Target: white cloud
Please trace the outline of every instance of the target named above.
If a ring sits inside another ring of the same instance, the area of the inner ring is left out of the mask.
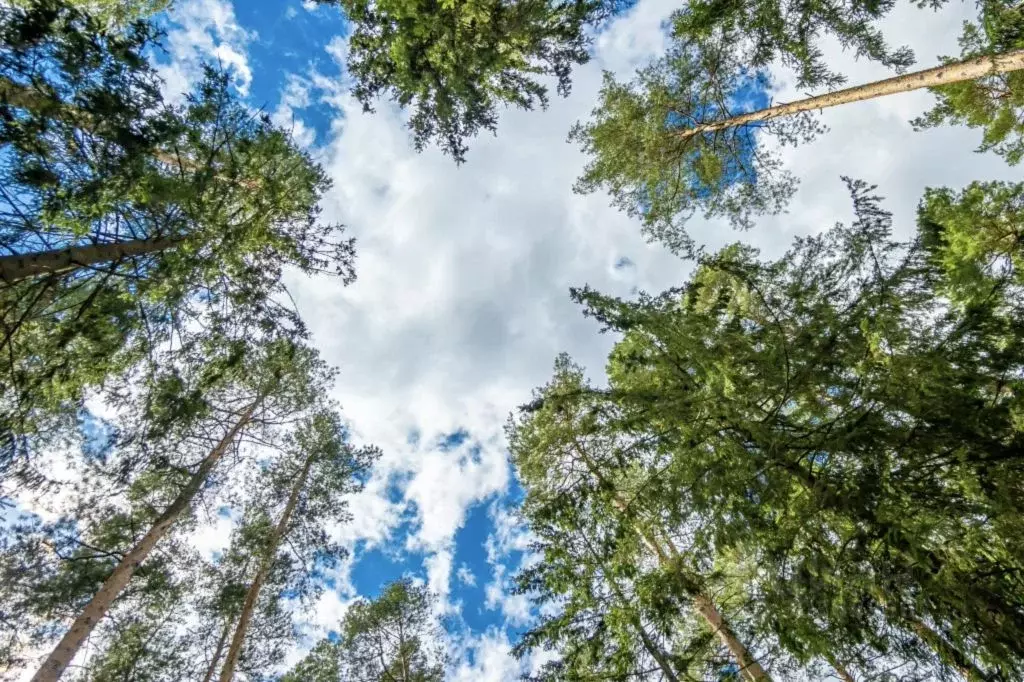
[[[292,137],[300,146],[308,148],[314,144],[316,137],[316,130],[304,123],[296,114],[296,109],[302,109],[309,106],[311,102],[310,91],[310,82],[292,73],[287,79],[277,107],[271,114],[271,121],[279,128],[290,131]]]
[[[452,682],[511,682],[518,680],[522,669],[520,663],[510,656],[511,645],[505,632],[493,629],[475,637],[470,637],[459,643],[455,648],[453,658],[457,663],[450,669],[446,679]]]
[[[460,583],[467,586],[476,586],[476,577],[466,564],[464,563],[456,570],[456,576]]]
[[[423,563],[427,574],[427,587],[437,598],[436,602],[439,614],[452,613],[456,610],[449,602],[450,588],[453,554],[451,549],[443,549],[425,558]]]
[[[171,61],[158,67],[158,71],[166,83],[165,90],[167,96],[173,99],[179,98],[202,78],[202,63],[207,62],[220,65],[232,74],[235,85],[243,96],[247,94],[253,77],[245,46],[256,37],[256,33],[242,28],[235,17],[233,6],[229,0],[192,0],[173,4],[169,12],[171,23],[165,43]]]

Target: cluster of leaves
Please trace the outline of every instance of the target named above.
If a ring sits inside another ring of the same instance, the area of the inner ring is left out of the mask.
[[[913,122],[916,127],[927,128],[947,124],[965,125],[972,128],[982,128],[983,136],[979,151],[994,151],[1005,158],[1010,165],[1017,165],[1024,157],[1024,71],[988,75],[979,79],[946,85],[932,89],[938,100],[935,107]],[[980,16],[976,22],[966,22],[960,39],[961,53],[959,58],[943,58],[944,63],[982,56],[993,56],[1024,49],[1024,5],[998,0],[983,0],[980,4]]]
[[[386,586],[378,597],[372,600],[360,599],[351,605],[341,623],[338,640],[324,640],[317,644],[306,658],[282,678],[282,682],[443,682],[446,658],[441,642],[442,632],[433,613],[433,595],[423,586],[403,578]]]
[[[561,608],[524,638],[520,650],[556,646],[561,654],[541,679],[584,679],[608,672],[673,680],[693,675],[694,653],[707,647],[716,616],[708,616],[706,597],[717,607],[721,644],[699,657],[706,675],[723,670],[724,649],[740,668],[753,669],[736,657],[739,647],[784,678],[817,666],[845,678],[960,674],[971,680],[1016,679],[1024,672],[1024,615],[1018,598],[1024,577],[1024,539],[1019,533],[1024,470],[1020,377],[1024,375],[1024,313],[1020,273],[1021,185],[975,184],[960,193],[930,190],[921,204],[919,238],[907,244],[892,240],[890,218],[868,186],[851,182],[857,221],[799,241],[779,261],[761,262],[753,249],[737,244],[704,258],[688,283],[663,294],[626,302],[582,288],[572,295],[607,329],[623,334],[608,359],[608,388],[594,388],[567,358],[560,359],[553,379],[510,427],[513,456],[528,493],[524,511],[545,560],[522,576],[522,589]]]
[[[571,68],[588,60],[585,26],[607,15],[607,9],[597,0],[527,0],[511,3],[494,0],[373,0],[319,0],[341,6],[353,28],[349,41],[348,70],[355,82],[353,92],[368,112],[379,97],[386,96],[412,111],[409,124],[417,150],[434,141],[458,162],[465,160],[466,140],[484,130],[495,131],[499,106],[511,105],[527,109],[548,104],[548,89],[541,78],[555,77],[559,94],[569,94]]]
[[[353,241],[340,238],[340,226],[320,223],[318,201],[330,184],[323,171],[281,131],[234,99],[225,76],[212,70],[184,106],[167,106],[161,99],[157,77],[143,55],[155,37],[149,25],[139,23],[119,32],[107,32],[91,17],[55,0],[45,0],[25,10],[11,7],[0,9],[0,37],[6,48],[0,57],[0,278],[1,356],[0,425],[8,464],[30,436],[59,432],[72,421],[88,391],[128,370],[184,328],[200,324],[215,328],[238,316],[257,321],[262,333],[303,333],[300,319],[282,303],[282,271],[289,266],[308,273],[327,272],[352,281]],[[39,270],[23,270],[25,261],[39,265]]]

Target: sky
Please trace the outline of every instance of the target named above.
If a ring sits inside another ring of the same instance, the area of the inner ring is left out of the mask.
[[[439,597],[439,611],[449,625],[453,644],[451,680],[507,682],[542,662],[539,657],[516,662],[508,653],[517,636],[536,616],[525,597],[510,594],[510,578],[529,557],[528,534],[515,522],[514,507],[521,494],[509,461],[502,430],[509,414],[549,378],[556,354],[567,351],[602,384],[604,361],[615,337],[604,335],[568,298],[568,287],[588,284],[602,292],[626,296],[682,284],[690,267],[659,245],[644,242],[637,222],[617,212],[603,195],[580,196],[571,191],[586,159],[566,138],[569,128],[594,107],[603,69],[625,77],[666,48],[663,22],[680,0],[640,0],[595,37],[592,62],[575,71],[571,97],[553,100],[548,111],[503,111],[496,135],[476,138],[462,167],[433,150],[414,151],[400,111],[386,102],[367,115],[349,94],[344,70],[346,25],[338,9],[285,0],[178,0],[163,22],[166,51],[155,56],[169,93],[177,97],[199,78],[202,60],[216,60],[230,70],[240,94],[293,133],[324,167],[335,184],[323,199],[324,219],[344,223],[357,241],[357,282],[347,287],[328,279],[288,275],[288,286],[325,359],[341,369],[335,392],[357,442],[379,445],[384,452],[365,489],[350,500],[353,521],[330,531],[352,551],[303,625],[305,647],[335,628],[353,598],[376,595],[385,583],[405,575],[424,581]],[[742,238],[772,257],[783,253],[795,236],[821,231],[853,216],[841,175],[876,183],[902,234],[911,234],[915,206],[927,186],[961,187],[973,180],[1019,179],[998,157],[976,154],[978,132],[955,127],[915,133],[908,121],[928,108],[931,97],[921,91],[824,111],[829,131],[811,144],[780,150],[785,164],[802,182],[787,214],[759,221],[756,228],[741,235],[720,222],[693,220],[691,234],[713,248]],[[891,43],[913,47],[921,68],[934,64],[940,54],[955,54],[960,24],[975,4],[954,2],[937,14],[900,2],[882,27]],[[856,84],[890,75],[826,42],[826,56]],[[230,514],[197,535],[197,543],[211,555],[227,542]],[[801,99],[785,71],[777,71],[774,102]]]

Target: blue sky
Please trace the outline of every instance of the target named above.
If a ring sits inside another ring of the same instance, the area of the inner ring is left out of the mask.
[[[461,168],[434,150],[413,151],[401,112],[385,102],[370,116],[349,96],[344,80],[345,24],[336,8],[308,9],[293,0],[178,0],[165,19],[167,52],[157,58],[170,95],[179,94],[199,77],[202,60],[216,60],[233,71],[238,89],[304,143],[335,183],[322,202],[325,220],[343,223],[357,240],[357,282],[347,287],[329,279],[289,276],[286,281],[324,359],[341,369],[333,397],[343,406],[355,441],[379,445],[384,453],[364,490],[350,499],[352,522],[329,530],[352,553],[349,561],[324,577],[333,587],[302,617],[306,647],[335,628],[353,598],[375,595],[388,580],[411,574],[440,595],[440,609],[451,625],[453,682],[510,682],[542,660],[514,661],[508,650],[532,615],[521,597],[510,594],[508,580],[527,557],[526,536],[511,513],[520,494],[509,463],[502,429],[509,414],[548,379],[557,353],[569,352],[599,384],[612,342],[569,301],[568,288],[588,284],[605,293],[628,296],[639,290],[658,291],[681,283],[688,267],[661,247],[644,242],[637,223],[608,205],[607,197],[574,195],[571,188],[587,160],[566,139],[569,128],[593,108],[604,69],[624,77],[665,50],[664,22],[679,0],[640,0],[596,36],[593,61],[576,71],[571,98],[553,100],[547,112],[503,111],[496,135],[475,139]],[[917,202],[926,186],[960,187],[975,179],[1013,179],[1013,172],[997,158],[972,154],[978,137],[966,128],[915,133],[907,122],[930,106],[928,93],[911,93],[826,111],[822,120],[834,129],[809,145],[781,150],[784,165],[802,181],[788,214],[764,220],[741,238],[772,256],[781,253],[795,236],[815,232],[852,216],[841,174],[877,183],[899,231],[910,233]],[[899,5],[882,28],[893,43],[911,45],[924,65],[956,50],[955,39],[970,2],[934,14]],[[825,44],[826,59],[856,84],[888,75],[874,65],[859,63],[837,45]],[[195,545],[212,555],[226,544],[233,517],[220,514],[195,534]],[[742,237],[722,223],[696,220],[690,225],[694,239],[713,248]],[[775,71],[774,102],[801,98],[785,71]]]

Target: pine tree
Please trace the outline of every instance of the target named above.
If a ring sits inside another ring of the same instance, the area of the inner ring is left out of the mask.
[[[298,328],[301,321],[280,303],[282,269],[288,265],[309,273],[329,270],[351,281],[352,242],[338,239],[338,227],[319,224],[317,201],[330,184],[322,170],[283,133],[250,112],[231,95],[225,75],[211,72],[184,107],[169,107],[161,101],[156,75],[143,56],[152,43],[152,29],[139,23],[124,32],[106,33],[91,18],[67,6],[55,3],[0,10],[0,39],[7,48],[0,57],[0,141],[5,151],[0,198],[0,317],[2,321],[3,389],[0,399],[0,425],[7,464],[43,434],[63,434],[87,391],[126,371],[196,317],[245,317],[269,327]]]
[[[220,361],[205,354],[211,349],[202,345],[191,376],[172,366],[152,380],[152,388],[141,397],[137,445],[142,452],[126,454],[127,468],[140,467],[146,475],[157,477],[161,494],[152,502],[155,519],[120,558],[102,580],[102,584],[76,615],[74,621],[33,679],[38,681],[58,679],[89,635],[161,541],[187,518],[199,494],[207,487],[218,470],[222,459],[230,458],[247,432],[307,409],[323,391],[332,374],[314,352],[288,339],[273,339],[255,348],[239,342],[229,345]],[[159,447],[160,457],[154,457],[151,449]],[[182,459],[172,465],[168,459],[172,456]]]
[[[613,530],[605,531],[624,544],[618,549],[628,553],[618,560],[628,566],[653,564],[664,577],[662,595],[670,583],[675,605],[692,612],[733,659],[733,663],[745,680],[771,680],[749,647],[711,596],[709,581],[700,556],[679,548],[680,540],[693,544],[687,537],[675,538],[675,529],[654,520],[664,516],[658,500],[645,499],[646,493],[661,493],[646,472],[659,471],[664,465],[656,453],[645,449],[643,444],[626,447],[598,403],[587,397],[592,391],[583,379],[582,371],[563,356],[556,364],[555,378],[538,395],[521,420],[511,422],[508,433],[513,459],[528,494],[526,510],[538,504],[541,510],[526,512],[529,519],[535,512],[540,519],[564,513],[558,506],[567,505],[590,516],[607,519]],[[565,540],[552,541],[555,555],[544,564],[555,564]],[[544,511],[544,506],[554,504],[556,508]],[[638,627],[633,638],[644,632]]]
[[[282,678],[282,682],[440,682],[444,679],[445,655],[440,641],[441,630],[432,613],[433,597],[426,588],[407,579],[403,579],[387,585],[375,600],[359,599],[349,607],[340,627],[340,638],[336,641],[325,640],[317,644],[308,656]]]
[[[257,549],[254,571],[239,612],[236,625],[219,678],[221,682],[232,682],[246,637],[249,624],[263,589],[286,542],[290,551],[302,553],[297,557],[287,557],[286,561],[299,561],[293,569],[308,581],[315,563],[338,564],[343,550],[329,541],[325,528],[326,523],[348,520],[344,496],[359,489],[358,478],[363,476],[377,454],[373,448],[357,449],[346,443],[345,430],[336,411],[325,410],[314,414],[297,426],[295,434],[285,443],[286,458],[269,472],[271,500],[264,501],[264,510],[274,497],[285,497],[280,516],[271,524],[268,517],[262,546]],[[289,592],[300,592],[293,584]]]
[[[559,94],[568,95],[572,66],[586,62],[589,37],[583,32],[586,25],[607,17],[607,10],[596,0],[528,0],[511,4],[490,0],[475,0],[470,3],[439,3],[429,0],[410,2],[391,0],[319,0],[324,3],[340,5],[354,28],[349,41],[348,69],[355,81],[353,93],[368,112],[379,97],[386,96],[412,111],[409,124],[418,151],[434,140],[459,163],[465,159],[466,141],[482,131],[495,131],[499,106],[510,105],[526,109],[548,105],[548,88],[538,76],[555,77]]]
[[[994,72],[984,77],[931,88],[938,100],[937,106],[913,122],[917,127],[926,128],[946,124],[966,125],[984,130],[979,151],[994,151],[1004,157],[1010,165],[1017,165],[1024,157],[1024,71],[1018,70],[1002,73]],[[1019,54],[1024,50],[1024,8],[1021,4],[996,0],[985,0],[979,3],[980,15],[977,22],[966,22],[960,39],[961,53],[960,58],[945,58],[942,62],[952,65],[959,61],[1014,53]]]
[[[972,23],[966,28],[961,59],[945,59],[941,66],[840,90],[833,89],[846,79],[826,68],[817,41],[829,34],[857,53],[902,70],[913,62],[908,50],[890,51],[871,22],[889,10],[892,3],[848,6],[844,3],[748,3],[698,2],[676,13],[672,45],[666,55],[639,71],[631,83],[621,83],[608,73],[591,119],[574,127],[571,135],[592,158],[575,189],[583,193],[607,189],[615,205],[641,219],[645,234],[689,255],[695,250],[684,225],[694,215],[725,219],[735,227],[749,229],[758,215],[782,213],[796,189],[796,179],[783,168],[777,154],[764,144],[768,136],[784,146],[809,141],[824,129],[812,114],[821,109],[926,87],[939,95],[940,105],[914,123],[920,128],[955,121],[985,128],[985,149],[998,147],[1011,163],[1019,156],[1013,150],[1019,131],[1018,75],[1024,67],[1024,51],[1020,42],[1020,7],[1008,8],[1002,2],[980,3],[984,32]],[[771,105],[768,94],[774,84],[766,69],[777,59],[797,72],[797,85],[807,88],[827,86],[830,92],[794,102]]]
[[[748,596],[740,602],[743,624],[773,656],[798,667],[821,664],[855,677],[880,673],[879,661],[900,666],[908,679],[952,671],[972,679],[1016,678],[1024,660],[1019,643],[1024,617],[1018,598],[1024,549],[1018,527],[1022,466],[1018,392],[1024,345],[1016,233],[1020,187],[979,183],[959,194],[931,189],[922,204],[919,239],[903,244],[891,239],[891,219],[867,185],[851,183],[858,220],[800,241],[779,261],[759,261],[751,248],[736,244],[705,258],[687,283],[663,294],[626,302],[583,288],[572,293],[606,329],[624,334],[609,357],[607,389],[582,384],[580,371],[561,360],[555,380],[530,406],[525,421],[556,420],[528,440],[514,433],[512,450],[529,495],[539,481],[551,481],[549,500],[580,476],[592,476],[589,495],[619,494],[644,533],[660,532],[701,568],[699,573]],[[607,444],[590,466],[556,466],[575,434],[586,442]],[[597,518],[614,516],[614,503],[607,503]],[[673,593],[667,579],[657,589]]]

